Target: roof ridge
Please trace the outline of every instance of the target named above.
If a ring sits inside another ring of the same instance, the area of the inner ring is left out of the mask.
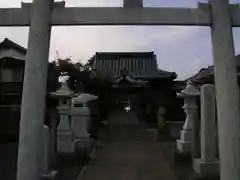
[[[151,57],[155,55],[154,52],[97,52],[96,51],[95,56],[131,56],[129,57],[134,56],[144,56]]]
[[[5,39],[0,43],[0,47],[4,45],[5,44],[9,46],[10,44],[10,46],[14,46],[25,53],[27,52],[27,49],[26,48],[22,46],[7,38],[3,38]]]

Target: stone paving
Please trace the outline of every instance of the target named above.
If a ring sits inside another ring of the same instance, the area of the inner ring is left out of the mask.
[[[94,157],[87,166],[84,167],[77,180],[124,180],[177,180],[177,179],[170,166],[170,165],[163,156],[161,152],[161,143],[155,142],[154,139],[154,131],[147,130],[143,124],[141,124],[131,112],[128,113],[124,112],[116,113],[109,118],[109,124],[106,128],[103,139],[103,146],[97,148]]]

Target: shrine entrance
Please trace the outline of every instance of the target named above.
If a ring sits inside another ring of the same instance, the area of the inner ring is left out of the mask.
[[[211,31],[215,72],[216,96],[217,102],[219,134],[219,147],[221,163],[221,180],[236,180],[240,179],[239,169],[240,165],[239,155],[240,149],[238,141],[240,131],[239,120],[240,118],[239,91],[237,83],[236,66],[232,33],[232,27],[240,27],[240,14],[239,5],[229,5],[229,0],[212,0],[207,4],[200,3],[198,8],[194,9],[184,8],[146,8],[142,6],[142,0],[124,0],[124,4],[123,8],[65,8],[64,2],[54,3],[54,0],[33,0],[33,4],[23,3],[21,8],[0,9],[0,26],[30,26],[27,55],[25,68],[23,94],[21,111],[20,136],[18,158],[18,171],[17,180],[25,180],[40,179],[41,154],[42,138],[42,128],[44,116],[45,102],[45,95],[47,75],[47,68],[49,49],[51,30],[51,26],[76,25],[177,25],[184,26],[188,25],[197,26],[211,26]]]
[[[158,68],[157,57],[154,52],[97,52],[91,59],[88,65],[96,74],[100,74],[105,78],[108,83],[107,89],[101,93],[100,98],[110,109],[111,107],[110,113],[115,108],[120,110],[132,111],[138,115],[138,119],[145,119],[144,121],[157,122],[157,114],[156,109],[160,106],[166,106],[166,102],[173,102],[176,98],[176,93],[174,81],[177,76],[175,72],[171,72],[164,70]],[[171,112],[171,107],[169,107],[167,111]],[[93,92],[97,94],[99,92]]]

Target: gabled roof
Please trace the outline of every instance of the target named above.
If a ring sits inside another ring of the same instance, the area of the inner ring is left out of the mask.
[[[17,44],[9,39],[7,38],[5,38],[0,44],[0,49],[7,49],[14,48],[14,49],[19,51],[23,53],[26,53],[27,51],[27,49],[23,47],[18,44]]]
[[[123,71],[122,69],[121,75],[118,77],[112,80],[113,83],[118,84],[122,84],[120,83],[126,81],[137,86],[143,86],[147,84],[147,81],[144,81],[139,79],[135,79],[129,75],[129,73],[125,68]]]
[[[213,78],[214,76],[214,65],[210,65],[212,66],[207,66],[209,67],[205,68],[200,69],[200,71],[194,75],[189,78],[188,78],[184,81],[188,81],[190,80],[197,83],[200,82],[202,82],[209,78]],[[235,57],[237,62],[236,63],[239,68],[240,66],[240,55],[238,55]]]
[[[186,79],[185,81],[189,81],[190,80],[194,82],[197,82],[202,80],[203,79],[210,77],[214,75],[214,66],[212,65],[210,66],[209,67],[200,69],[198,73],[197,73],[191,77]]]
[[[0,59],[7,58],[19,60],[25,60],[26,54],[26,50],[27,52],[26,48],[23,47],[10,40],[6,38],[0,43]]]
[[[124,77],[122,77],[122,76],[116,79],[115,82],[118,83],[124,80],[127,80],[128,82],[136,84],[140,84],[144,85],[148,82],[140,80],[137,80],[133,78],[128,75]]]
[[[176,78],[176,74],[175,73],[162,70],[158,69],[156,55],[152,52],[97,52],[91,59],[89,63],[89,66],[93,69],[103,72],[114,78],[121,76],[121,70],[126,69],[131,77],[136,78]]]

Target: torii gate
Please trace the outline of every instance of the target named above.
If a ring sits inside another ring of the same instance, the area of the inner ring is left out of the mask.
[[[124,0],[124,7],[112,8],[83,8],[79,7],[65,8],[63,3],[54,3],[54,0],[33,0],[33,4],[22,3],[22,8],[0,9],[0,26],[30,26],[25,69],[23,94],[21,114],[17,180],[37,180],[41,179],[41,158],[42,128],[44,116],[45,104],[45,97],[47,74],[47,69],[51,29],[52,25],[174,25],[211,26],[211,31],[215,72],[216,96],[217,100],[219,143],[220,157],[221,163],[220,168],[221,180],[240,180],[240,110],[239,91],[237,83],[236,68],[232,30],[232,26],[236,27],[240,27],[240,10],[238,5],[229,5],[229,0],[211,0],[209,4],[199,4],[199,7],[194,9],[184,8],[142,8],[142,0]]]

